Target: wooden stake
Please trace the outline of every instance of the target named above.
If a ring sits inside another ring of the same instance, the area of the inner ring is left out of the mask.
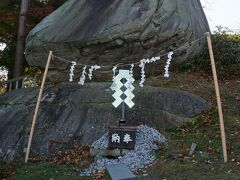
[[[228,159],[227,158],[227,154],[226,139],[225,134],[224,123],[222,109],[221,101],[220,96],[218,81],[216,70],[214,57],[212,45],[210,33],[208,32],[206,33],[207,37],[209,53],[211,62],[213,76],[215,88],[215,90],[217,101],[218,112],[219,116],[220,126],[221,134],[222,146],[223,150],[224,162],[226,163]]]
[[[28,161],[30,150],[31,147],[33,134],[36,122],[36,120],[40,104],[41,100],[44,87],[46,79],[46,78],[48,71],[51,59],[52,59],[52,51],[50,51],[49,54],[47,62],[45,69],[43,78],[40,89],[36,105],[34,115],[33,117],[31,129],[29,137],[27,149],[25,159],[25,163],[29,162]]]

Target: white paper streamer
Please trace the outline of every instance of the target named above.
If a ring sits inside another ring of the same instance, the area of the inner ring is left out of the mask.
[[[140,66],[141,68],[141,80],[139,84],[141,88],[142,87],[145,85],[143,85],[145,81],[145,76],[146,78],[145,73],[145,65],[148,63],[152,63],[160,60],[160,56],[156,56],[158,57],[153,57],[150,59],[142,59],[140,62],[139,68]]]
[[[140,60],[140,64],[139,67],[141,67],[141,80],[139,84],[142,88],[144,86],[145,78],[146,77],[145,72],[145,65],[148,63],[152,63],[160,60],[160,56],[155,56],[157,57],[153,57],[150,59],[144,59]],[[173,52],[169,52],[171,53],[168,53],[168,59],[167,61],[164,69],[165,69],[164,77],[169,77],[169,73],[168,72],[169,68],[172,58]],[[87,73],[86,72],[87,65],[86,64],[83,68],[82,74],[78,83],[78,84],[83,85],[84,85]],[[70,69],[69,80],[71,82],[73,81],[74,73],[74,69],[76,65],[76,61],[72,61],[72,64]],[[96,65],[92,66],[90,66],[88,76],[91,81],[93,75],[93,71],[101,68],[100,66]],[[117,68],[117,65],[113,67],[112,71],[113,71],[113,82],[110,88],[113,90],[114,90],[116,85],[114,84],[114,80]],[[133,76],[133,72],[134,64],[131,64],[130,73],[132,81],[134,82],[135,80]]]
[[[69,81],[72,82],[73,80],[74,75],[74,71],[76,64],[76,62],[74,61],[71,62],[72,64],[70,68]]]
[[[83,69],[82,74],[80,78],[80,82],[79,80],[78,84],[83,85],[84,85],[85,81],[86,70],[87,66],[84,66]]]
[[[146,60],[148,59],[142,59],[140,62],[139,68],[140,66],[141,68],[141,80],[139,84],[141,88],[142,87],[145,85],[143,85],[145,81],[145,65],[149,60],[150,59]]]
[[[113,80],[115,77],[117,66],[114,66],[112,70],[113,72]]]
[[[101,67],[97,65],[93,65],[95,66],[91,66],[89,69],[89,73],[88,76],[91,81],[93,74],[92,76],[93,71],[101,68]]]
[[[112,70],[113,72],[112,82],[113,82],[111,86],[110,87],[111,90],[114,91],[116,87],[116,85],[114,81],[115,76],[116,72],[117,66],[114,66]]]
[[[161,59],[160,56],[154,57],[155,59],[156,60],[152,62],[159,61]]]
[[[131,78],[130,78],[128,82],[129,82],[127,85],[128,88],[131,84],[132,86],[132,82],[133,84],[135,80],[133,76],[133,72],[134,64],[131,64],[131,67],[129,73]]]
[[[131,77],[133,77],[133,72],[134,64],[131,64],[131,67],[129,72]]]
[[[167,58],[166,64],[164,70],[165,70],[164,77],[168,78],[169,76],[169,67],[172,59],[173,51],[172,51],[168,53],[168,60]]]

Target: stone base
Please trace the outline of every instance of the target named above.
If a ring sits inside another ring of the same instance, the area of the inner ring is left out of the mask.
[[[109,174],[110,175],[112,180],[127,179],[136,179],[137,177],[137,176],[133,174],[127,166],[123,164],[117,164],[113,165],[109,165],[107,166],[107,170]]]
[[[122,154],[120,150],[121,149],[97,149],[91,148],[90,151],[91,156],[93,156],[98,159],[98,158],[105,157],[111,157],[116,158],[120,156],[122,156],[129,152],[129,150],[125,149],[122,150]]]

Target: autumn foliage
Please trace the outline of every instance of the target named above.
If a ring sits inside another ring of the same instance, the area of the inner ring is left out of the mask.
[[[15,54],[15,50],[17,39],[18,21],[21,1],[17,0],[1,0],[0,3],[0,43],[4,43],[8,45],[7,46],[4,50],[0,52],[0,66],[4,66],[8,68],[11,78],[11,72],[13,71],[13,67]],[[31,0],[28,14],[27,18],[26,31],[25,35],[27,35],[29,31],[45,17],[55,10],[58,7],[63,3],[66,1],[64,0],[51,0],[47,1],[47,3],[40,2],[39,0]]]

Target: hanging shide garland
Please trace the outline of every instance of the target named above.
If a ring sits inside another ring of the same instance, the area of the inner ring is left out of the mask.
[[[200,38],[195,40],[176,49],[166,54],[162,55],[161,55],[147,59],[142,59],[138,62],[127,64],[118,64],[114,66],[104,66],[106,65],[100,66],[96,65],[92,66],[93,65],[88,65],[77,63],[74,61],[69,61],[60,57],[58,57],[54,55],[52,56],[58,59],[72,64],[70,69],[69,80],[71,82],[73,81],[74,71],[74,69],[76,65],[83,66],[83,69],[82,74],[78,83],[78,84],[83,85],[84,85],[87,73],[86,74],[87,67],[91,67],[88,70],[89,73],[88,74],[89,80],[91,80],[93,75],[93,71],[94,71],[103,67],[108,68],[112,68],[113,76],[112,80],[113,79],[115,78],[115,75],[118,67],[123,67],[130,65],[130,74],[133,78],[133,69],[135,65],[139,65],[139,66],[141,69],[141,78],[139,83],[140,87],[143,87],[144,85],[146,75],[145,74],[145,68],[146,64],[151,63],[153,63],[160,60],[160,57],[167,56],[168,60],[167,58],[166,64],[164,68],[164,77],[167,78],[169,77],[169,70],[170,64],[172,60],[172,56],[174,53],[174,51],[177,51],[186,47],[188,47],[192,45],[194,43],[199,41],[204,38],[206,37],[204,36]],[[113,90],[115,89],[115,84],[113,83],[110,88]]]
[[[141,78],[139,83],[140,87],[143,87],[146,79],[145,70],[146,64],[153,63],[160,60],[161,58],[162,57],[167,56],[166,65],[165,63],[164,70],[164,77],[167,78],[170,76],[169,73],[169,69],[172,59],[172,57],[174,53],[174,51],[177,51],[183,48],[191,46],[194,43],[199,41],[204,38],[204,36],[202,37],[172,51],[163,55],[161,55],[147,59],[142,59],[138,62],[127,64],[118,64],[113,66],[109,66],[103,65],[104,66],[94,65],[89,65],[77,63],[74,61],[70,61],[54,55],[52,56],[58,59],[66,62],[71,63],[69,78],[70,83],[71,82],[73,81],[75,66],[83,66],[83,68],[81,76],[79,81],[78,84],[83,85],[84,85],[86,77],[87,74],[90,81],[91,79],[92,81],[93,71],[97,70],[101,68],[112,68],[113,77],[111,78],[113,79],[115,78],[116,72],[119,67],[123,67],[130,66],[130,74],[134,82],[133,74],[133,70],[136,64],[137,65],[141,68]],[[115,89],[115,86],[114,81],[110,88],[113,90]],[[88,67],[88,74],[86,73],[87,69]]]
[[[145,74],[145,68],[146,64],[153,63],[160,60],[161,59],[160,56],[156,56],[151,58],[143,59],[136,63],[126,64],[129,65],[130,65],[130,69],[131,81],[135,81],[134,77],[133,76],[133,71],[135,64],[139,64],[139,66],[141,69],[141,79],[139,83],[140,87],[143,87],[144,85],[146,75]],[[86,79],[86,75],[88,75],[89,80],[92,80],[93,72],[94,71],[99,69],[102,67],[109,67],[111,66],[88,65],[84,65],[80,79],[78,83],[78,84],[83,85],[84,85]],[[164,70],[165,70],[164,77],[169,77],[169,72],[168,72],[170,64],[172,59],[173,51],[172,51],[167,54],[167,58],[168,57]],[[69,78],[70,76],[69,81],[71,82],[73,81],[75,66],[77,65],[81,65],[83,64],[78,64],[74,61],[72,61],[71,64]],[[115,85],[113,80],[115,77],[118,66],[120,66],[119,64],[114,66],[113,65],[112,71],[113,75],[112,80],[113,82],[110,88],[113,90],[115,89]],[[88,74],[86,73],[87,69],[88,67]],[[125,65],[120,65],[123,66],[127,66]]]

